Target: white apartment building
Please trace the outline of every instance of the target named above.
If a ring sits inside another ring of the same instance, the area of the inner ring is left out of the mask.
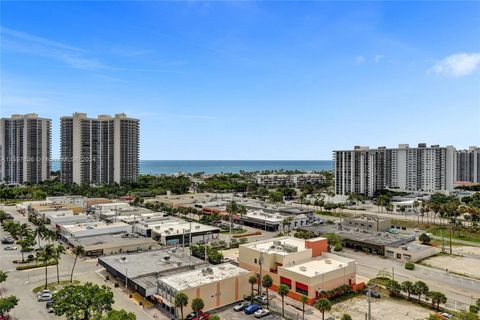
[[[279,174],[257,175],[256,178],[256,182],[261,185],[266,186],[286,186],[301,187],[307,184],[323,184],[327,181],[324,175],[320,173],[306,173],[304,174]]]
[[[362,194],[373,196],[376,191],[388,188],[397,189],[403,191],[416,191],[429,192],[453,190],[456,168],[456,152],[453,146],[441,147],[437,145],[427,146],[422,143],[416,148],[412,148],[407,144],[400,144],[398,148],[391,148],[381,147],[377,149],[357,146],[352,150],[334,151],[335,171],[335,194],[346,195],[350,193]]]
[[[37,114],[33,113],[29,114],[21,115],[16,114],[8,118],[0,118],[0,182],[4,182],[9,184],[36,183],[49,179],[51,168],[51,119],[39,118]]]
[[[468,150],[457,150],[456,155],[456,181],[478,183],[480,183],[480,148],[475,146],[471,146]]]
[[[73,116],[61,117],[61,178],[64,183],[89,184],[104,184],[119,183],[136,180],[139,172],[139,119],[128,118],[124,113],[117,114],[113,117],[106,115],[100,115],[96,118],[88,118],[85,113],[74,113]]]

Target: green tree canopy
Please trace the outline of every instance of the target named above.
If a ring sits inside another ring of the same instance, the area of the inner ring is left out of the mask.
[[[332,307],[332,306],[331,302],[327,299],[323,299],[325,298],[318,300],[316,304],[315,303],[315,308],[321,312],[322,314],[322,320],[324,320],[324,315],[326,311],[330,311]]]
[[[103,315],[102,320],[136,320],[136,316],[134,313],[123,310],[124,309],[118,310],[113,309],[109,311],[108,312],[104,317]]]
[[[184,318],[183,313],[183,308],[188,305],[188,297],[185,293],[181,292],[177,292],[175,296],[174,301],[175,307],[180,308],[181,314],[181,319],[183,319]]]
[[[17,297],[12,295],[13,296],[3,297],[5,298],[0,298],[0,315],[3,316],[4,316],[9,312],[17,305],[19,300],[18,299]]]
[[[52,308],[56,315],[65,315],[68,319],[75,320],[83,319],[88,320],[94,317],[100,317],[104,311],[110,311],[114,302],[113,295],[111,288],[88,282],[82,285],[68,285],[56,293],[53,294],[53,299]]]

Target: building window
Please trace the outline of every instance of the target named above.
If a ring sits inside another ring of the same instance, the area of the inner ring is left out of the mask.
[[[296,281],[295,287],[296,285],[295,291],[298,293],[308,296],[308,286],[304,284],[297,282]]]
[[[396,257],[397,255],[397,259],[401,259],[401,254],[399,253],[397,253]]]
[[[254,258],[254,264],[257,264],[257,258]]]
[[[280,283],[286,285],[291,289],[291,280],[287,278],[284,277],[280,277]]]

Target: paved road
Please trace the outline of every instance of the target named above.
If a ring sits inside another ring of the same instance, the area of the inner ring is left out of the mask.
[[[358,275],[369,278],[375,277],[381,269],[391,273],[393,268],[395,280],[402,282],[407,280],[414,281],[422,280],[429,286],[431,290],[440,291],[446,294],[450,301],[449,306],[454,307],[456,303],[458,309],[472,304],[472,296],[473,301],[480,297],[480,281],[473,279],[452,274],[445,271],[432,268],[420,265],[415,265],[415,270],[409,271],[404,268],[404,263],[383,257],[370,255],[364,253],[345,250],[337,254],[354,259],[358,262],[357,269]]]
[[[17,265],[10,262],[15,259],[21,259],[20,251],[5,251],[2,244],[0,251],[0,269],[8,272],[8,280],[1,285],[6,289],[6,294],[14,294],[20,299],[19,303],[12,312],[12,315],[21,320],[26,320],[63,319],[48,313],[44,302],[37,302],[36,298],[32,291],[33,288],[40,286],[45,282],[45,273],[44,268],[21,271],[14,269]],[[75,269],[74,278],[83,282],[91,282],[99,284],[106,284],[102,278],[96,273],[98,268],[96,259],[90,259],[82,258],[77,261]],[[113,308],[118,309],[123,309],[136,314],[138,320],[149,320],[153,319],[125,295],[118,290],[112,287],[115,301]],[[65,280],[69,279],[71,268],[73,266],[74,256],[69,253],[63,256],[59,266],[60,276],[60,280]],[[17,212],[14,207],[10,207],[4,206],[4,210],[14,216],[16,221],[28,223],[28,219]],[[48,268],[48,282],[52,282],[56,280],[56,268],[53,266]],[[0,238],[9,234],[0,227]],[[155,319],[162,319],[160,316]]]

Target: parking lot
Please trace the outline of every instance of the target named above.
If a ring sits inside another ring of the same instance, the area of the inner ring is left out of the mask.
[[[237,312],[233,310],[233,306],[229,306],[215,310],[212,314],[217,314],[223,320],[223,319],[228,320],[243,320],[248,319],[252,320],[257,319],[252,315],[247,315],[242,311]],[[282,318],[276,315],[271,314],[269,315],[264,317],[261,319],[268,320],[279,320]]]

